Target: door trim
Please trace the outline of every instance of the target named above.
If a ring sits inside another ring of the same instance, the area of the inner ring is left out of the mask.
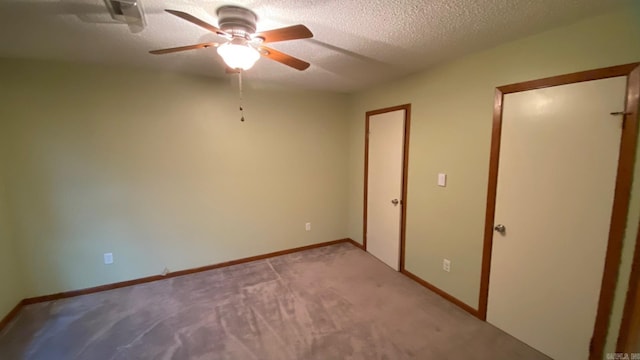
[[[617,279],[628,210],[636,147],[638,120],[638,108],[640,92],[640,62],[563,75],[497,87],[495,91],[492,136],[483,249],[479,303],[479,317],[486,321],[487,312],[494,222],[502,120],[503,102],[505,94],[575,83],[621,76],[627,76],[625,115],[621,143],[610,229],[595,325],[590,348],[590,359],[601,359],[604,350]]]
[[[624,310],[617,343],[616,352],[625,353],[630,353],[638,350],[631,347],[639,344],[633,344],[634,339],[637,339],[640,334],[640,291],[638,283],[640,280],[640,231],[638,231],[638,236],[636,241],[631,271],[629,279],[627,294]]]
[[[403,154],[402,186],[401,197],[401,213],[400,236],[400,245],[399,268],[400,273],[404,270],[405,258],[405,236],[406,220],[407,198],[408,166],[410,130],[411,108],[411,103],[402,105],[375,110],[366,112],[365,128],[364,177],[364,198],[363,221],[363,249],[367,251],[367,216],[368,194],[368,175],[369,141],[369,118],[372,116],[400,110],[405,110],[404,125]]]

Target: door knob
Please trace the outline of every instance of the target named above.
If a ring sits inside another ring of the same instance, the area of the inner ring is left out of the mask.
[[[391,203],[395,206],[397,206],[399,204],[399,200],[398,199],[395,199],[391,200]]]
[[[503,235],[504,235],[506,231],[506,227],[504,225],[500,224],[496,225],[494,228],[495,232],[496,231]]]

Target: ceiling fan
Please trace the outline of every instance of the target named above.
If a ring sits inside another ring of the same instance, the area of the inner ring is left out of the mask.
[[[263,44],[281,41],[309,38],[314,36],[305,25],[297,25],[256,33],[257,15],[251,10],[236,6],[221,6],[217,11],[219,28],[197,18],[187,13],[175,10],[164,10],[169,13],[210,31],[226,39],[223,43],[210,42],[171,48],[150,51],[151,54],[164,54],[182,51],[212,47],[217,47],[217,51],[231,70],[230,72],[236,72],[250,69],[261,56],[271,59],[301,71],[306,69],[311,65],[304,61],[266,46]]]

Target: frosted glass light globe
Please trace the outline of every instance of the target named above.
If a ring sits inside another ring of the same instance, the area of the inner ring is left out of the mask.
[[[252,46],[245,44],[225,43],[217,48],[218,53],[229,67],[233,69],[237,69],[248,70],[253,66],[260,57],[260,53]]]

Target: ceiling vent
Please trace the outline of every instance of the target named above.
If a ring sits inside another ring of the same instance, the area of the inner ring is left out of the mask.
[[[135,33],[140,32],[145,28],[146,22],[142,5],[140,0],[104,0],[107,8],[112,18],[117,21],[128,25],[131,32]]]

